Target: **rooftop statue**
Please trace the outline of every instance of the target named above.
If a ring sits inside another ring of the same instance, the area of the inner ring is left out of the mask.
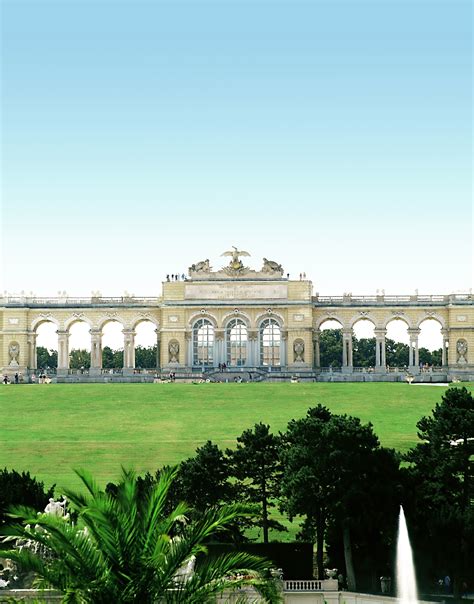
[[[263,258],[264,266],[263,264],[262,272],[266,273],[270,273],[277,272],[281,274],[283,273],[283,270],[282,265],[274,261],[269,260],[265,258]]]
[[[209,262],[209,259],[207,259],[194,264],[192,264],[189,268],[189,273],[209,273],[211,269]]]
[[[238,247],[232,246],[234,250],[227,251],[220,255],[223,256],[231,256],[232,258],[228,267],[226,267],[226,270],[235,273],[241,272],[245,270],[245,268],[242,262],[239,258],[241,256],[251,256],[248,252],[242,250],[238,250]]]

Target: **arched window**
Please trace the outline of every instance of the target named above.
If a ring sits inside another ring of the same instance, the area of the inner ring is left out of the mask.
[[[270,318],[265,320],[261,323],[260,330],[260,361],[262,366],[279,366],[281,361],[280,349],[281,341],[281,330],[279,325],[275,319]]]
[[[227,351],[227,365],[240,366],[245,365],[247,358],[247,328],[243,320],[237,318],[230,321],[227,325],[226,335]]]
[[[193,365],[204,366],[213,366],[214,358],[213,352],[214,346],[214,329],[212,323],[207,319],[203,318],[195,322],[193,329]]]

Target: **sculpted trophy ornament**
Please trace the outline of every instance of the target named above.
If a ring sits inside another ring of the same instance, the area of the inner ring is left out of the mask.
[[[20,346],[18,342],[14,341],[11,341],[8,349],[9,357],[9,366],[14,367],[18,367],[19,365],[19,358]]]
[[[467,357],[468,345],[466,340],[464,339],[459,339],[457,342],[456,346],[457,356],[457,362],[459,365],[463,365],[467,364]]]
[[[293,346],[294,356],[294,362],[304,362],[304,341],[301,339],[296,339],[294,342]]]
[[[168,347],[169,355],[169,363],[179,363],[179,354],[180,346],[178,341],[176,340],[171,340],[169,343]]]

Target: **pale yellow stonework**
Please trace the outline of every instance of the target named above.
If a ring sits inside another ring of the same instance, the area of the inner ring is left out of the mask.
[[[260,334],[262,321],[270,317],[275,320],[281,332],[280,367],[288,371],[318,370],[318,341],[320,328],[327,320],[338,320],[341,324],[346,344],[343,371],[352,372],[352,330],[358,321],[365,319],[373,322],[380,353],[376,369],[384,371],[386,325],[395,318],[406,322],[412,343],[411,368],[417,367],[417,344],[420,324],[427,319],[439,321],[445,342],[445,367],[451,371],[474,373],[474,300],[472,295],[410,296],[386,296],[356,297],[348,295],[333,298],[313,296],[311,282],[303,280],[290,281],[282,277],[280,272],[250,272],[247,279],[242,271],[237,278],[210,272],[205,268],[188,280],[163,283],[162,297],[141,299],[132,298],[42,299],[19,297],[5,297],[0,302],[0,369],[3,373],[30,372],[36,370],[36,333],[39,326],[48,320],[57,326],[59,351],[58,373],[67,372],[69,361],[69,330],[74,323],[81,320],[89,325],[96,371],[100,372],[102,330],[108,321],[117,321],[123,325],[125,349],[124,369],[134,369],[134,331],[141,321],[151,321],[156,328],[160,370],[192,370],[193,325],[201,318],[209,319],[214,331],[216,352],[213,364],[226,361],[226,329],[230,319],[242,319],[248,334],[249,347],[253,346],[254,359],[247,359],[246,365],[258,366],[260,362]]]

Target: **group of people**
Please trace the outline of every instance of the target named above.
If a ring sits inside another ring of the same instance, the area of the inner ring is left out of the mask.
[[[13,378],[13,382],[6,373],[5,375],[4,375],[2,380],[4,385],[6,385],[12,383],[18,384],[23,381],[23,377],[21,373],[16,372]]]
[[[227,363],[219,363],[218,366],[219,371],[222,372],[226,370],[227,368]]]
[[[2,379],[2,384],[6,385],[14,383],[15,384],[19,384],[24,383],[24,379],[22,373],[16,372],[12,379],[5,373]],[[31,376],[31,383],[35,384],[37,382],[40,384],[47,384],[51,383],[51,379],[45,372],[41,372],[37,375],[33,373]]]
[[[166,276],[166,280],[167,282],[176,281],[183,281],[188,280],[183,272],[181,275],[177,274],[167,274]]]

